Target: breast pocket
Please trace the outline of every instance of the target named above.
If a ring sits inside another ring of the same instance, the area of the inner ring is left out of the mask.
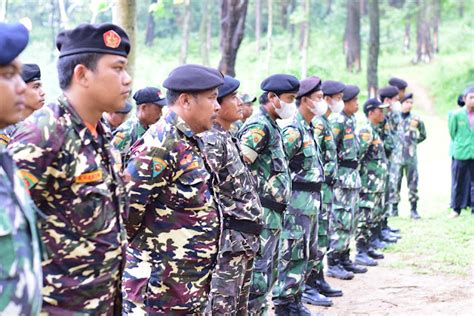
[[[115,206],[112,197],[114,193],[109,189],[105,182],[97,184],[81,184],[77,191],[77,198],[78,204],[72,206],[72,211],[67,214],[71,222],[77,230],[87,235],[95,235],[106,229],[115,216]]]
[[[185,172],[177,179],[177,195],[178,199],[177,204],[185,208],[201,208],[206,206],[211,197],[207,181],[209,177],[207,171],[203,168],[198,168]]]
[[[303,150],[304,159],[302,167],[305,170],[310,170],[315,167],[315,160],[316,152],[314,148],[310,146],[306,147]]]
[[[7,215],[3,210],[0,214],[0,279],[10,279],[15,277],[18,275],[17,258],[18,257],[16,252],[13,235],[13,225]]]

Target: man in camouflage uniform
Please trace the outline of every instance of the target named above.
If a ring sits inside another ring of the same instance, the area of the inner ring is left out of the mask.
[[[166,99],[162,97],[160,89],[152,87],[147,87],[136,92],[133,97],[137,105],[137,112],[135,117],[129,119],[119,126],[114,132],[114,137],[112,143],[116,149],[120,152],[122,159],[124,166],[128,158],[130,147],[148,130],[149,126],[157,122],[162,114],[162,109],[166,104]]]
[[[169,111],[162,120],[152,126],[131,148],[130,158],[125,173],[129,179],[130,199],[130,213],[127,224],[129,243],[126,267],[123,278],[124,314],[136,315],[203,314],[207,305],[211,273],[214,266],[218,248],[218,241],[220,229],[218,212],[212,190],[211,171],[203,156],[203,143],[197,134],[210,129],[219,107],[217,100],[218,92],[217,87],[223,84],[223,76],[218,70],[198,65],[187,64],[173,70],[163,84],[167,89],[167,100]]]
[[[399,89],[394,86],[387,86],[379,90],[379,100],[388,106],[388,110],[383,121],[379,125],[380,135],[386,151],[386,155],[389,163],[388,167],[387,182],[385,189],[384,214],[379,223],[374,221],[374,231],[373,238],[380,239],[380,241],[393,243],[397,241],[400,236],[396,234],[389,229],[387,224],[388,218],[391,213],[393,204],[396,200],[396,187],[398,183],[399,171],[402,160],[402,143],[401,116],[400,112],[401,106],[399,99]]]
[[[406,176],[409,193],[409,201],[411,205],[411,216],[414,220],[420,218],[417,211],[418,191],[417,147],[417,146],[426,139],[426,129],[424,123],[419,116],[411,114],[411,112],[413,105],[413,94],[410,93],[402,99],[402,120],[401,125],[403,133],[402,152],[403,159],[398,180],[398,186],[397,191],[400,192],[402,179],[404,175]]]
[[[369,242],[373,228],[374,222],[379,222],[384,213],[383,212],[385,185],[388,163],[381,138],[377,130],[377,126],[383,121],[384,117],[383,109],[388,107],[388,104],[383,104],[378,100],[374,98],[366,101],[364,105],[364,113],[368,119],[368,123],[357,131],[360,148],[360,173],[362,185],[359,204],[360,211],[360,216],[357,224],[356,233],[357,252],[356,259],[357,263],[368,266],[374,266],[378,263],[371,257],[382,258],[384,257],[376,254],[374,250],[369,248]]]
[[[103,111],[114,111],[123,107],[130,90],[131,78],[125,70],[130,45],[126,33],[118,26],[111,24],[92,25],[83,24],[74,29],[61,32],[56,39],[59,52],[58,71],[60,84],[63,94],[56,103],[50,104],[37,111],[25,121],[15,133],[8,147],[28,184],[35,204],[47,216],[39,219],[41,235],[47,257],[43,262],[43,312],[53,314],[105,314],[121,313],[120,287],[126,244],[126,233],[123,223],[126,211],[125,188],[119,175],[121,166],[119,153],[110,146],[111,137],[100,121]]]
[[[240,97],[243,103],[242,108],[242,116],[243,116],[241,120],[238,120],[232,124],[230,128],[230,132],[234,135],[236,135],[243,124],[252,114],[253,112],[253,104],[256,100],[256,97],[253,97],[246,93],[242,93]]]
[[[218,113],[216,121],[210,131],[203,133],[202,137],[205,145],[205,156],[215,176],[214,186],[223,224],[216,267],[212,275],[210,295],[210,309],[213,315],[247,315],[247,309],[251,277],[254,259],[259,249],[259,237],[262,227],[261,223],[262,210],[252,175],[245,165],[241,156],[238,142],[229,131],[231,124],[242,117],[242,103],[237,94],[237,90],[240,85],[239,81],[229,76],[224,76],[224,84],[219,87],[218,101],[221,107]]]
[[[41,307],[41,297],[42,277],[39,238],[36,226],[35,207],[22,181],[21,176],[8,152],[4,147],[0,149],[0,292],[0,315],[38,315]],[[0,128],[5,128],[18,122],[22,117],[21,113],[24,106],[26,86],[20,77],[21,62],[16,58],[27,45],[29,36],[26,28],[20,24],[10,24],[0,23],[0,73]]]
[[[126,121],[129,114],[132,111],[133,107],[131,103],[127,101],[126,101],[124,107],[114,112],[109,113],[107,112],[104,113],[102,119],[102,123],[108,128],[110,132],[114,133],[117,128]]]
[[[283,215],[288,204],[291,192],[291,182],[280,129],[276,123],[276,119],[290,119],[294,113],[292,105],[299,87],[299,82],[294,76],[282,74],[276,74],[265,79],[261,84],[261,89],[265,91],[260,100],[261,106],[259,110],[245,122],[239,133],[244,158],[247,163],[257,184],[257,189],[263,209],[263,229],[260,235],[260,251],[256,256],[252,277],[249,302],[249,313],[256,314],[264,313],[267,308],[267,297],[276,281],[279,253],[279,240],[283,223]]]
[[[273,300],[276,315],[284,315],[295,313],[302,315],[311,315],[310,311],[302,304],[301,298],[309,266],[314,266],[315,257],[310,257],[310,247],[313,247],[313,253],[317,252],[317,233],[318,215],[321,203],[321,185],[324,180],[324,172],[317,143],[314,136],[314,128],[311,122],[317,112],[317,104],[315,100],[320,93],[321,80],[317,77],[310,77],[301,81],[296,103],[298,111],[292,120],[282,130],[283,143],[289,160],[289,166],[292,182],[292,192],[289,204],[284,217],[283,229],[280,240],[281,244],[281,257],[278,268],[278,280],[273,291]]]
[[[342,291],[331,287],[324,278],[324,257],[329,247],[329,243],[331,232],[330,222],[333,216],[332,211],[333,193],[332,193],[337,171],[337,153],[333,135],[328,118],[331,113],[328,102],[332,102],[329,96],[325,97],[324,91],[319,90],[314,97],[317,104],[318,113],[313,120],[315,136],[320,149],[324,172],[325,177],[325,181],[322,185],[322,203],[320,211],[318,215],[318,222],[317,251],[310,252],[310,261],[314,260],[314,264],[308,267],[308,275],[303,296],[303,301],[312,305],[325,306],[332,306],[332,301],[327,297],[333,297],[342,296]],[[329,87],[336,85],[342,92],[344,84],[329,80]],[[326,93],[328,87],[326,83]],[[313,241],[317,238],[312,237]]]
[[[344,89],[342,99],[344,102],[344,110],[339,114],[332,115],[331,124],[337,150],[338,162],[337,179],[335,192],[340,192],[341,202],[335,200],[335,205],[341,204],[340,210],[337,214],[341,214],[341,224],[352,217],[352,222],[340,226],[340,231],[348,233],[348,237],[338,238],[338,243],[347,238],[350,240],[354,235],[359,215],[359,211],[357,205],[358,198],[356,196],[356,208],[350,204],[346,204],[350,199],[345,200],[346,197],[353,195],[355,191],[359,191],[361,187],[361,183],[358,168],[358,143],[355,135],[356,123],[355,113],[359,110],[358,97],[360,90],[357,86],[347,85]],[[345,249],[340,251],[340,258],[342,267],[346,270],[355,273],[363,273],[367,272],[367,268],[359,266],[351,261],[350,256],[350,249],[347,243]],[[350,212],[350,214],[342,213],[340,212]],[[338,245],[336,248],[341,249]],[[345,225],[350,224],[350,226]]]
[[[35,64],[22,64],[21,77],[26,84],[26,90],[24,94],[25,100],[24,108],[22,112],[22,121],[28,117],[35,111],[39,109],[44,105],[45,99],[45,94],[42,88],[41,76],[41,72],[39,66]],[[0,129],[0,147],[5,147],[7,146],[11,136],[15,131],[20,123],[16,123],[18,124],[13,124],[4,129]]]

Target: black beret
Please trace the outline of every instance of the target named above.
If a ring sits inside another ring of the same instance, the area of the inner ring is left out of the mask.
[[[388,81],[389,85],[394,86],[401,90],[401,89],[405,89],[407,86],[408,85],[406,81],[402,79],[394,77],[393,77]]]
[[[324,95],[329,95],[329,96],[344,92],[345,86],[342,82],[341,82],[330,80],[328,80],[323,82],[321,88],[323,92]]]
[[[166,99],[162,96],[161,91],[160,89],[153,87],[146,87],[135,92],[134,96],[133,94],[133,99],[135,100],[137,105],[143,104],[146,103],[153,103],[161,106],[165,106],[167,104]]]
[[[224,75],[224,84],[218,87],[218,98],[222,98],[232,93],[238,89],[240,85],[240,81],[231,77],[227,75]]]
[[[23,63],[21,76],[24,82],[27,83],[38,80],[41,80],[41,72],[39,66],[36,64],[24,64]]]
[[[185,92],[203,91],[212,89],[221,86],[224,82],[224,78],[221,72],[216,69],[196,64],[186,64],[173,69],[163,84],[164,87],[170,90]]]
[[[402,99],[400,102],[402,103],[409,99],[413,99],[413,93],[408,93],[410,94],[406,94]]]
[[[254,103],[257,99],[254,95],[253,97],[246,93],[245,93],[241,95],[241,99],[244,104],[249,103]]]
[[[372,99],[368,99],[364,104],[363,110],[366,115],[370,112],[369,111],[375,110],[377,108],[385,108],[389,107],[389,104],[385,104],[376,98],[370,98]]]
[[[309,77],[304,79],[300,81],[300,87],[297,96],[297,98],[302,98],[302,97],[310,94],[316,91],[321,90],[321,80],[319,77],[315,76],[311,76]]]
[[[268,77],[261,82],[260,88],[264,91],[268,92],[272,92],[280,94],[282,93],[297,92],[299,89],[300,84],[297,78],[291,75],[283,74],[275,74]]]
[[[399,90],[397,87],[393,86],[387,86],[385,87],[384,87],[379,90],[379,95],[382,102],[384,98],[392,98],[399,94]]]
[[[29,33],[25,26],[19,23],[8,24],[6,23],[0,23],[0,65],[7,65],[11,63],[25,48],[28,42],[29,38]]]
[[[360,92],[360,90],[357,86],[351,85],[347,85],[344,90],[343,92],[343,96],[342,98],[344,102],[350,101],[351,100],[357,96]]]
[[[59,58],[84,53],[112,54],[127,57],[130,50],[130,44],[128,36],[123,29],[116,25],[108,23],[102,24],[81,24],[73,29],[61,31],[56,38],[56,45],[60,53]]]
[[[132,109],[132,104],[130,102],[126,101],[123,109],[116,111],[114,112],[117,113],[128,114]]]
[[[461,107],[465,106],[464,95],[462,94],[458,96],[457,100],[457,104]]]

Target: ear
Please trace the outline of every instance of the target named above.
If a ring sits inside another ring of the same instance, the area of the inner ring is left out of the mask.
[[[186,110],[190,110],[191,106],[192,99],[192,95],[191,95],[187,93],[181,93],[179,97],[178,98],[178,103],[180,104],[182,108]]]
[[[73,81],[77,83],[85,88],[89,87],[90,81],[90,75],[91,71],[81,64],[79,64],[75,66],[73,73]]]

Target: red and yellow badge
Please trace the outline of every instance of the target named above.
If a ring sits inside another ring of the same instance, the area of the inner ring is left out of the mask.
[[[102,170],[96,170],[86,173],[84,173],[80,175],[75,177],[75,183],[85,183],[96,182],[101,181],[103,177],[103,173]]]
[[[153,168],[154,174],[155,176],[159,174],[167,167],[167,164],[163,159],[156,157],[154,158],[153,159]]]
[[[104,45],[110,48],[116,48],[120,45],[121,41],[121,37],[113,30],[109,30],[103,34]]]
[[[20,175],[23,180],[24,183],[27,188],[30,189],[38,182],[38,178],[29,172],[25,170],[20,170]]]
[[[252,141],[255,144],[259,143],[264,136],[266,135],[264,131],[259,128],[253,128],[248,131],[251,133]]]

